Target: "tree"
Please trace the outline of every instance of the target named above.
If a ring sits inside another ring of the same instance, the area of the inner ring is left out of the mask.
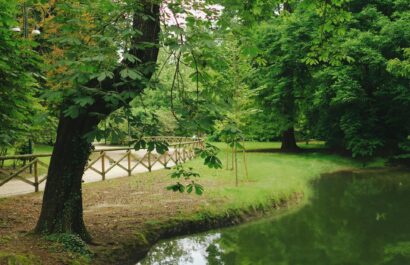
[[[304,99],[306,91],[306,86],[311,78],[308,66],[303,60],[307,55],[310,50],[314,29],[318,24],[313,17],[311,11],[305,10],[297,9],[291,13],[291,9],[289,5],[285,5],[289,8],[281,12],[283,13],[267,23],[263,24],[255,38],[259,40],[259,47],[260,53],[259,58],[260,64],[256,66],[258,72],[258,76],[260,89],[259,98],[266,115],[271,116],[271,122],[275,123],[277,129],[277,133],[281,135],[282,142],[281,151],[294,152],[299,149],[296,144],[295,131],[295,127],[298,123],[298,119],[302,112],[302,102]]]
[[[71,72],[61,78],[70,77],[63,84],[70,88],[57,93],[64,96],[62,102],[56,141],[50,163],[41,214],[35,230],[39,233],[74,233],[79,235],[85,240],[91,240],[85,227],[83,219],[81,181],[85,165],[91,151],[90,136],[104,117],[132,99],[132,95],[138,94],[143,90],[155,69],[155,63],[157,58],[160,27],[159,16],[159,4],[154,1],[146,1],[126,1],[124,6],[108,1],[100,1],[96,3],[88,3],[67,2],[58,4],[56,12],[61,14],[56,17],[64,36],[58,36],[56,40],[65,54],[58,67]],[[120,20],[126,32],[120,32],[128,35],[116,43],[108,37],[112,30],[119,30],[110,26],[118,26]],[[112,62],[115,57],[111,55],[107,60],[100,58],[107,54],[118,51],[118,45],[122,45],[124,53],[120,64]],[[99,58],[82,57],[80,61],[76,61],[76,50],[81,49],[80,56],[87,52],[87,44],[96,50],[91,54],[101,54]],[[84,25],[94,25],[88,33],[95,35],[78,36],[74,34]],[[89,61],[99,60],[99,67],[93,68]],[[109,41],[108,49],[101,45]],[[89,20],[90,24],[84,24],[84,20]],[[70,67],[80,67],[75,70]]]
[[[8,1],[0,1],[0,8],[2,11],[0,18],[0,51],[2,56],[0,58],[0,151],[8,147],[25,138],[28,134],[32,125],[32,120],[36,112],[31,106],[38,106],[38,100],[34,97],[39,85],[36,79],[39,79],[38,70],[40,63],[40,59],[34,50],[33,52],[34,42],[28,39],[23,39],[19,32],[12,31],[9,29],[18,27],[18,23],[14,20],[18,13],[18,8],[17,3]]]
[[[403,113],[410,113],[410,81],[409,76],[405,74],[405,67],[406,61],[405,52],[410,43],[410,36],[406,30],[410,25],[409,6],[402,5],[403,1],[352,1],[349,5],[353,18],[349,24],[349,29],[345,35],[341,36],[338,41],[350,60],[338,64],[321,66],[314,72],[314,90],[310,110],[308,115],[312,129],[319,138],[326,140],[329,147],[349,150],[354,157],[365,159],[378,154],[390,155],[397,153],[400,144],[406,142],[410,131],[410,118]]]

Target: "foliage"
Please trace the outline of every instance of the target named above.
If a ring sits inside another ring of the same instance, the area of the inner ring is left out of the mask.
[[[389,158],[389,163],[393,165],[403,165],[409,167],[410,163],[410,140],[408,139],[405,140],[405,141],[399,144],[399,153]]]
[[[179,180],[183,180],[186,182],[190,181],[189,182],[189,183],[185,185],[179,182],[179,181],[175,184],[171,185],[167,187],[167,190],[171,190],[175,192],[180,191],[178,192],[182,193],[185,191],[188,193],[192,193],[194,190],[196,195],[202,195],[204,188],[203,186],[195,182],[192,178],[197,178],[201,176],[197,173],[192,171],[194,169],[190,167],[187,171],[182,165],[177,165],[173,173],[170,174],[171,178],[175,178]]]
[[[77,253],[83,256],[90,257],[92,256],[92,252],[89,249],[86,243],[77,235],[62,233],[64,234],[52,234],[45,236],[45,239],[54,242],[56,242],[61,243],[65,250],[75,253]]]
[[[92,141],[110,138],[112,143],[133,144],[136,149],[144,148],[162,153],[168,150],[168,144],[163,142],[145,142],[141,136],[163,134],[170,132],[181,135],[202,135],[210,134],[240,149],[239,141],[249,136],[272,140],[279,136],[294,138],[295,132],[305,139],[314,138],[326,141],[328,147],[349,151],[353,157],[365,160],[380,154],[408,159],[407,143],[410,132],[409,48],[410,8],[406,0],[320,0],[284,1],[277,0],[163,1],[161,8],[162,30],[159,39],[148,35],[157,32],[156,16],[160,1],[110,0],[88,1],[28,1],[35,15],[29,21],[38,25],[37,17],[41,6],[45,16],[40,25],[43,33],[40,37],[24,39],[9,30],[23,20],[18,10],[21,2],[0,0],[0,47],[2,56],[0,60],[0,151],[6,154],[5,147],[34,138],[53,143],[55,134],[46,132],[57,129],[57,120],[82,124],[73,135],[62,133],[62,147],[72,143],[73,139],[85,142],[80,153],[85,155]],[[216,148],[207,145],[206,149],[198,152],[209,168],[221,168]],[[66,169],[70,182],[79,173],[77,164],[86,161],[73,161]],[[175,178],[196,177],[191,171],[178,168]],[[178,184],[172,190],[196,190],[195,183],[186,185]],[[53,153],[53,159],[65,157],[65,150]],[[75,185],[76,190],[67,194],[81,194],[80,185]],[[137,28],[138,21],[142,26],[151,24],[152,28]],[[161,124],[169,123],[167,130],[161,130]],[[49,179],[61,173],[56,169]],[[160,60],[156,61],[159,47],[161,49]],[[47,134],[47,140],[38,137]]]
[[[135,141],[134,149],[137,150],[143,149],[147,149],[148,153],[149,152],[155,151],[154,150],[160,154],[164,154],[165,152],[169,150],[169,144],[168,142],[159,140],[147,141],[141,138],[141,139]]]
[[[219,169],[217,168],[222,168],[222,163],[218,157],[217,156],[217,155],[220,150],[219,148],[209,143],[206,143],[205,148],[201,149],[196,149],[195,152],[199,156],[204,159],[204,165],[208,166],[210,168]]]
[[[29,39],[25,39],[17,32],[10,31],[10,28],[19,26],[15,18],[19,13],[19,6],[17,2],[3,1],[0,1],[1,16],[0,17],[0,54],[1,52],[0,62],[0,147],[7,147],[27,137],[32,125],[31,119],[36,115],[35,107],[38,106],[38,101],[35,97],[39,87],[38,81],[41,77],[39,69],[40,63],[40,59],[37,53],[33,50],[36,46],[35,42]]]
[[[366,157],[373,156],[383,150],[384,155],[397,152],[399,143],[404,141],[410,133],[410,120],[401,115],[409,111],[409,79],[398,72],[392,73],[391,61],[402,56],[401,50],[410,44],[410,36],[403,31],[409,26],[408,9],[397,9],[393,2],[391,7],[369,1],[351,1],[354,7],[353,18],[350,23],[350,30],[340,39],[343,49],[347,51],[352,60],[341,65],[321,67],[314,73],[315,80],[311,107],[307,112],[311,128],[319,138],[325,139],[330,147],[339,148],[345,148],[351,151],[354,157]]]
[[[189,194],[194,190],[197,195],[203,195],[204,187],[191,179],[200,177],[200,174],[194,172],[192,167],[189,167],[187,171],[180,163],[175,167],[174,172],[170,173],[171,178],[175,178],[179,180],[183,180],[190,183],[184,185],[184,184],[179,182],[179,181],[175,184],[168,186],[167,189],[175,192],[178,191],[182,193],[186,190]],[[195,153],[204,159],[204,165],[211,169],[222,169],[222,163],[218,156],[219,148],[207,142],[204,149],[196,148]]]

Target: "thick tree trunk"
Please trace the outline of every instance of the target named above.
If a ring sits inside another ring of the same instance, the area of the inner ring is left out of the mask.
[[[83,219],[82,196],[82,192],[81,188],[84,169],[91,150],[91,145],[83,136],[87,133],[93,130],[98,123],[97,119],[92,119],[85,116],[81,116],[75,119],[62,116],[58,125],[57,137],[49,167],[41,214],[36,228],[36,232],[43,233],[72,233],[80,235],[85,240],[91,239],[86,230]]]
[[[94,130],[103,117],[118,108],[108,105],[103,99],[95,96],[95,103],[90,106],[76,118],[72,119],[61,114],[57,133],[57,137],[50,163],[47,180],[40,217],[35,230],[38,233],[71,233],[76,234],[88,241],[90,237],[86,229],[83,219],[82,192],[81,186],[84,169],[91,151],[91,145],[84,136]],[[140,2],[144,6],[145,16],[141,15],[142,10],[138,9],[134,17],[133,28],[142,34],[134,38],[129,52],[140,59],[137,66],[126,62],[128,67],[144,68],[145,78],[149,79],[154,71],[158,53],[158,37],[160,29],[159,18],[159,6],[149,0]],[[106,79],[101,83],[96,80],[92,80],[85,86],[92,87],[107,91],[133,90],[139,92],[143,91],[144,83],[126,83],[126,85],[118,85],[123,81],[120,76],[121,67],[115,70],[113,79]],[[155,45],[142,49],[137,47],[143,43],[151,43]],[[62,109],[72,104],[68,97]],[[146,15],[150,16],[148,20]]]
[[[282,134],[282,138],[281,151],[286,152],[296,152],[300,151],[300,148],[297,146],[296,141],[294,129],[295,128],[291,127],[290,128],[283,132]]]

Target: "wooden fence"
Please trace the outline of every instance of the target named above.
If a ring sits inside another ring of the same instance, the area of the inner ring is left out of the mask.
[[[101,180],[105,180],[108,173],[112,171],[115,167],[124,171],[129,176],[139,168],[143,167],[150,172],[155,165],[158,168],[168,168],[194,158],[196,148],[203,148],[204,145],[203,140],[184,137],[145,137],[147,141],[157,140],[158,141],[167,141],[169,143],[169,150],[162,154],[153,151],[149,152],[145,150],[137,152],[132,147],[106,148],[93,150],[84,171],[90,170],[101,176]],[[0,188],[8,182],[14,179],[22,181],[33,186],[35,192],[39,192],[39,185],[47,179],[47,175],[38,173],[41,166],[46,173],[49,165],[40,159],[51,157],[51,154],[30,154],[28,155],[22,155],[0,156],[0,161],[14,160],[23,161],[23,165],[12,168],[0,168]]]

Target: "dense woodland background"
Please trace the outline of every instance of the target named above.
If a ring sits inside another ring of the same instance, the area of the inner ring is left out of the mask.
[[[195,8],[206,13],[206,19],[200,19],[187,11],[179,1],[168,9],[168,16],[162,15],[162,31],[157,69],[151,80],[143,80],[143,70],[130,68],[120,74],[130,82],[145,82],[145,89],[140,91],[104,92],[105,103],[113,105],[117,110],[103,118],[98,127],[88,137],[95,140],[116,144],[127,144],[130,134],[134,139],[144,135],[202,135],[216,141],[225,141],[230,138],[261,141],[283,141],[284,151],[298,151],[295,141],[323,140],[329,148],[363,159],[380,155],[403,160],[409,159],[410,109],[410,3],[405,0],[345,1],[218,1],[198,2]],[[29,28],[38,27],[43,34],[25,39],[20,34],[9,29],[22,22],[21,1],[2,1],[0,3],[0,47],[2,55],[0,59],[0,149],[3,154],[14,150],[19,153],[27,152],[28,140],[51,145],[55,142],[57,126],[61,108],[65,116],[74,117],[82,114],[94,101],[98,90],[85,87],[86,81],[96,77],[100,83],[112,78],[115,65],[122,59],[132,63],[139,59],[128,53],[119,54],[118,50],[126,48],[134,33],[126,30],[126,6],[119,7],[109,1],[63,1],[25,1],[30,8]],[[170,21],[169,12],[173,15],[185,13],[184,25]]]

